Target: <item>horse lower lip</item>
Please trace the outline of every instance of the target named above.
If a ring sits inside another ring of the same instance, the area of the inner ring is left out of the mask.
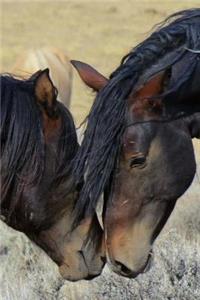
[[[89,281],[99,276],[100,274],[101,273],[97,274],[90,274],[85,278],[83,279]]]
[[[127,273],[129,272],[123,272],[120,268],[116,267],[113,267],[113,264],[111,267],[111,270],[119,275],[128,278],[126,277],[130,278],[134,278],[137,277],[138,274],[134,272],[129,271],[131,272]]]

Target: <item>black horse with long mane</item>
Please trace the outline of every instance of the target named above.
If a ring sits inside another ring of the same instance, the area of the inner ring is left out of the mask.
[[[104,263],[101,258],[101,243],[90,242],[90,230],[94,228],[100,242],[102,234],[97,221],[89,219],[85,220],[72,231],[72,211],[78,195],[78,190],[73,179],[71,163],[78,149],[76,132],[72,116],[62,103],[57,101],[57,90],[54,86],[49,76],[49,69],[38,71],[27,80],[20,80],[4,74],[0,77],[1,89],[1,129],[0,133],[1,141],[1,183],[0,187],[1,195],[0,207],[6,223],[18,230],[23,231],[46,251],[59,264],[61,273],[66,279],[74,280],[96,276],[101,272]]]
[[[134,277],[139,273],[144,272],[150,264],[152,243],[162,229],[173,209],[177,200],[189,187],[194,177],[196,168],[192,141],[193,137],[200,138],[200,86],[199,82],[200,68],[200,9],[196,8],[179,12],[169,17],[143,42],[136,47],[122,59],[120,66],[114,71],[108,80],[87,64],[76,61],[72,61],[84,82],[98,92],[92,108],[87,120],[87,126],[83,142],[75,157],[74,166],[74,173],[79,183],[86,173],[85,179],[76,208],[76,221],[94,214],[100,195],[104,192],[104,204],[103,217],[107,258],[113,270],[122,276]]]

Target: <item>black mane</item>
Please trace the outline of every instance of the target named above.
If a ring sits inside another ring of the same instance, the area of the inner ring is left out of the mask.
[[[94,214],[98,199],[108,184],[116,163],[120,147],[120,141],[126,125],[126,109],[127,105],[126,100],[130,92],[137,84],[139,80],[143,82],[147,81],[152,75],[162,70],[173,66],[178,62],[184,60],[183,70],[174,74],[174,79],[169,87],[169,92],[175,92],[188,81],[195,69],[198,62],[197,58],[199,55],[197,50],[200,50],[200,8],[183,11],[173,14],[162,23],[158,27],[145,41],[141,43],[122,59],[120,66],[113,72],[107,85],[97,95],[87,121],[87,126],[83,142],[77,154],[74,164],[74,172],[78,182],[85,176],[85,181],[76,206],[76,219],[79,220],[85,216]]]
[[[46,155],[46,151],[43,131],[42,116],[41,112],[36,102],[34,94],[34,79],[24,80],[20,80],[7,75],[0,75],[1,104],[1,126],[0,130],[1,144],[1,208],[5,207],[9,210],[8,214],[10,217],[22,194],[24,187],[35,187],[40,184],[43,179],[45,169]],[[77,139],[74,124],[71,115],[65,107],[60,103],[58,103],[59,113],[62,119],[62,125],[58,147],[55,154],[57,158],[57,167],[55,173],[55,177],[51,179],[51,186],[45,188],[49,191],[55,188],[54,192],[56,192],[56,188],[65,177],[71,175],[71,167],[69,163],[73,158],[77,150]]]

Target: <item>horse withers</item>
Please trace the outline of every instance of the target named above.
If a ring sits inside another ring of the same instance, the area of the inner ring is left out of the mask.
[[[69,109],[71,101],[72,81],[72,68],[69,59],[65,53],[61,50],[55,47],[44,47],[40,48],[31,49],[24,51],[16,60],[11,70],[11,73],[21,77],[27,79],[34,73],[38,70],[49,68],[51,78],[58,91],[58,100],[60,101]]]
[[[34,73],[28,80],[21,80],[2,75],[0,79],[1,87],[1,182],[0,190],[1,194],[1,213],[4,217],[7,224],[25,233],[48,253],[60,267],[60,271],[64,278],[71,280],[76,280],[84,278],[91,278],[100,274],[104,264],[102,249],[102,231],[96,218],[86,218],[74,228],[73,221],[73,209],[78,196],[80,187],[76,187],[73,177],[71,164],[79,147],[77,140],[75,127],[71,114],[57,99],[57,90],[50,79],[49,69]]]
[[[103,220],[104,224],[107,259],[112,269],[118,274],[132,278],[147,270],[151,266],[152,248],[153,242],[162,229],[174,208],[177,200],[189,187],[194,177],[196,169],[192,138],[200,138],[200,87],[199,83],[200,65],[200,41],[199,37],[200,19],[200,9],[191,9],[174,14],[148,38],[125,56],[116,71],[107,79],[90,66],[80,62],[72,61],[85,83],[97,91],[96,99],[87,120],[87,126],[83,142],[77,153],[74,172],[78,182],[87,171],[87,176],[81,190],[76,209],[77,220],[93,215],[100,195],[104,192],[104,199]]]

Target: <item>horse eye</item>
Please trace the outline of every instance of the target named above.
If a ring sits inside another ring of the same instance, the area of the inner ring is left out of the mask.
[[[144,167],[146,161],[146,157],[142,156],[140,157],[135,157],[130,160],[130,166],[131,168],[138,167]]]

